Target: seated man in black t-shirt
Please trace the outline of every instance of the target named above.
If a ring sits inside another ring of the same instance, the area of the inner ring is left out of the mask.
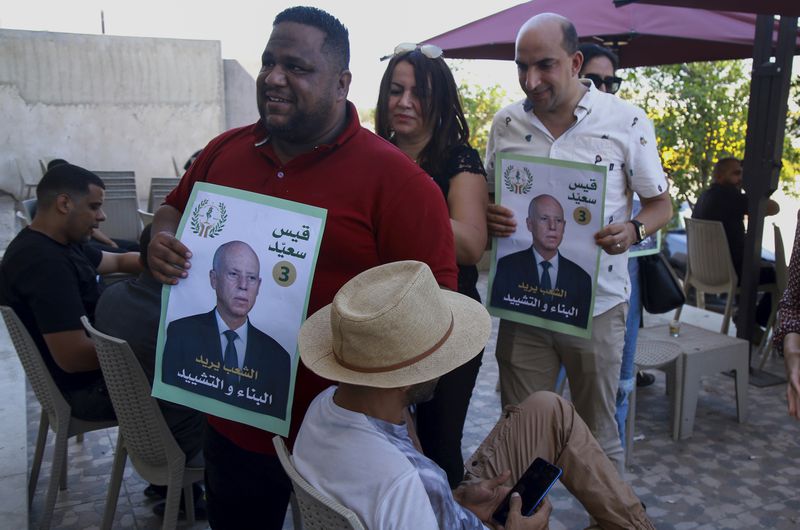
[[[138,252],[118,254],[102,252],[86,245],[93,231],[105,218],[102,208],[105,186],[99,177],[87,170],[70,164],[63,164],[48,170],[37,187],[37,211],[31,225],[23,229],[8,246],[0,266],[0,303],[13,308],[35,341],[57,385],[72,408],[72,415],[87,420],[113,419],[114,413],[100,372],[94,345],[80,323],[80,317],[86,315],[93,321],[96,302],[99,296],[98,275],[114,272],[140,272]]]
[[[714,180],[710,187],[701,194],[693,210],[692,217],[696,219],[718,221],[722,223],[725,231],[734,268],[741,284],[745,233],[744,218],[748,211],[748,202],[746,194],[741,190],[743,175],[742,162],[733,157],[719,159],[714,167],[712,176]],[[757,311],[757,322],[764,327],[768,319],[771,303],[771,297],[768,292],[760,301]],[[759,276],[759,285],[775,283],[776,279],[774,265],[762,261]],[[780,209],[778,204],[772,199],[767,200],[766,216],[778,214]]]

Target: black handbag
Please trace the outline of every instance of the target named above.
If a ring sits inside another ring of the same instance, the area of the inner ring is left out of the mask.
[[[642,305],[647,312],[655,314],[665,313],[676,309],[685,303],[685,298],[683,290],[677,276],[664,255],[659,253],[638,257]]]

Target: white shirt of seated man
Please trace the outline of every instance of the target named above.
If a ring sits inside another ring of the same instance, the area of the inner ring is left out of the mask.
[[[416,449],[404,422],[406,406],[433,392],[438,378],[477,355],[488,340],[492,323],[484,307],[468,297],[439,288],[428,266],[420,262],[406,261],[383,265],[361,273],[342,287],[331,304],[311,316],[301,327],[298,344],[302,361],[319,376],[341,383],[319,394],[307,412],[295,443],[293,460],[298,472],[316,489],[354,511],[369,529],[483,529],[492,512],[465,501],[460,487],[458,503],[442,469]],[[495,494],[506,475],[492,489]]]

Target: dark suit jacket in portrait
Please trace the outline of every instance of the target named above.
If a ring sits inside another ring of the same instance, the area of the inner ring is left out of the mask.
[[[168,326],[166,341],[162,362],[162,381],[167,384],[238,406],[245,409],[285,419],[291,371],[291,358],[287,351],[271,337],[259,330],[248,320],[248,328],[246,352],[241,375],[232,379],[239,379],[231,385],[225,385],[226,374],[223,368],[223,350],[216,316],[214,310],[210,312],[186,317],[172,321]]]
[[[558,272],[553,296],[543,296],[539,291],[539,273],[532,247],[507,255],[498,260],[490,301],[492,307],[511,310],[554,321],[565,323],[583,328],[587,327],[592,293],[592,284],[591,277],[583,268],[558,253]]]

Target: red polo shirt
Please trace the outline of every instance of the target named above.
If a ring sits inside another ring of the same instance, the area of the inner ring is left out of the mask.
[[[327,220],[311,290],[308,311],[309,315],[331,302],[338,289],[350,279],[365,270],[384,263],[410,259],[422,261],[430,266],[440,285],[453,290],[457,289],[457,272],[453,237],[447,206],[437,186],[429,176],[393,145],[360,126],[355,107],[349,102],[347,127],[333,143],[319,146],[283,165],[277,157],[261,123],[228,131],[211,141],[165,202],[181,211],[185,208],[194,182],[203,181],[260,193],[327,209]],[[242,448],[254,452],[274,454],[270,433],[236,422],[209,416],[209,423],[220,433]],[[332,383],[315,375],[300,362],[297,373],[290,436],[292,442],[313,397]]]

